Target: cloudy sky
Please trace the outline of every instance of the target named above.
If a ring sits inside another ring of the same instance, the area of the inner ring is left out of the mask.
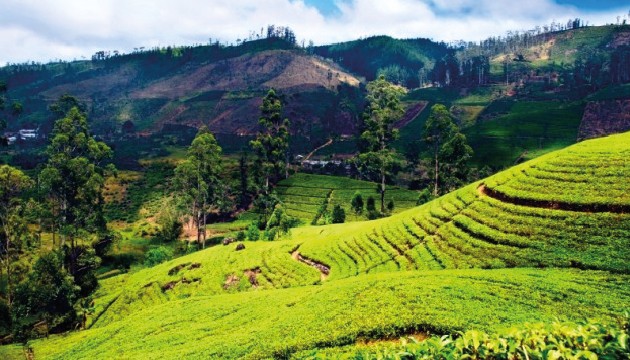
[[[247,37],[251,31],[258,31],[269,24],[288,26],[294,30],[299,40],[312,40],[318,45],[383,34],[401,38],[423,37],[446,41],[457,40],[480,40],[490,36],[503,35],[509,30],[524,30],[556,21],[565,23],[570,18],[579,17],[594,25],[613,23],[628,17],[630,4],[627,0],[178,0],[0,0],[0,65],[28,61],[46,62],[55,59],[69,60],[87,58],[99,50],[128,52],[138,47],[152,48],[156,46],[204,44],[211,38],[224,43]]]

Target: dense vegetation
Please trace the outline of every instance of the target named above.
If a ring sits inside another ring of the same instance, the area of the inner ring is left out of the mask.
[[[90,330],[28,342],[36,356],[49,357],[180,357],[202,353],[206,356],[258,358],[262,357],[317,356],[308,349],[351,346],[340,351],[362,351],[358,343],[378,339],[389,339],[412,334],[452,334],[464,330],[499,331],[510,341],[529,341],[533,333],[504,329],[528,322],[546,322],[559,318],[576,322],[592,317],[606,325],[578,328],[593,339],[591,351],[602,351],[594,341],[604,341],[600,331],[616,335],[619,328],[609,327],[630,303],[627,241],[630,237],[628,213],[619,206],[627,206],[627,199],[614,191],[623,191],[629,170],[622,160],[628,151],[630,133],[584,142],[515,167],[421,206],[378,221],[293,229],[277,242],[245,242],[214,247],[133,273],[105,279],[94,296],[94,307],[85,324]],[[435,338],[404,349],[420,356],[428,351],[491,351],[494,337],[478,332],[465,332],[457,338]],[[595,185],[599,178],[583,176],[597,170],[595,161],[603,156],[612,161],[600,172],[604,181],[613,192],[609,194]],[[546,190],[547,203],[537,203],[528,195],[533,186]],[[560,189],[572,185],[577,189],[593,189],[580,198],[565,195]],[[573,330],[559,326],[545,330],[572,340]],[[11,355],[15,347],[2,347],[3,354]],[[586,213],[580,206],[600,206]],[[558,208],[555,204],[570,204],[577,208]],[[531,346],[533,356],[544,349]],[[609,351],[628,351],[611,345]],[[142,338],[142,342],[129,342],[129,338]],[[474,346],[463,341],[480,341]],[[438,350],[430,344],[443,344]]]
[[[291,29],[271,27],[234,46],[219,45],[143,50],[128,55],[97,53],[91,62],[68,63],[63,69],[48,65],[19,65],[0,69],[11,81],[0,84],[0,110],[14,128],[42,123],[51,141],[18,141],[1,155],[6,162],[22,156],[24,169],[0,165],[0,340],[24,345],[0,347],[0,357],[32,356],[48,358],[187,357],[267,358],[347,356],[358,358],[470,357],[619,356],[627,356],[627,324],[614,325],[630,303],[630,184],[630,132],[574,144],[585,100],[621,100],[627,92],[627,45],[623,44],[627,26],[587,28],[577,19],[565,27],[452,47],[425,40],[399,40],[377,37],[326,47],[299,49]],[[109,124],[88,121],[88,115],[106,116],[107,111],[95,96],[87,105],[66,94],[48,107],[31,86],[57,85],[113,73],[131,61],[145,72],[136,85],[183,81],[188,69],[222,69],[241,91],[211,90],[177,95],[176,103],[120,105],[126,114]],[[228,154],[223,153],[221,137],[186,120],[156,134],[142,133],[154,120],[130,121],[145,112],[200,114],[227,101],[247,101],[247,115],[260,114],[255,137],[240,132],[227,140]],[[301,82],[277,92],[262,78],[242,82],[234,75],[243,63],[257,67],[276,57],[283,59],[272,75],[279,80],[285,65],[303,61],[329,74],[312,100],[305,100]],[[336,60],[372,81],[364,87],[329,61],[306,55],[313,52]],[[333,172],[363,179],[299,173],[315,153],[323,167],[312,172]],[[592,317],[597,325],[522,326],[527,322],[548,322],[558,319],[579,322]],[[306,107],[289,105],[295,101],[312,104],[323,123],[305,120]],[[390,340],[411,334],[429,339],[414,344],[387,345]],[[341,115],[319,108],[320,95]],[[47,113],[22,117],[28,106]],[[310,149],[319,144],[308,156],[294,156],[298,150]],[[47,85],[36,82],[43,73],[50,77]],[[116,171],[113,161],[133,170]],[[13,100],[27,94],[31,103]],[[355,156],[334,156],[341,149]],[[585,50],[573,56],[572,48]]]

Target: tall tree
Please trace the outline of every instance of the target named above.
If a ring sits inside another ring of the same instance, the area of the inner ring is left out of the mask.
[[[21,193],[33,185],[32,180],[21,171],[5,164],[0,167],[0,237],[2,241],[0,244],[0,254],[2,262],[2,268],[6,275],[6,295],[7,303],[10,312],[12,301],[13,280],[12,271],[12,265],[19,251],[21,241],[28,232],[26,221],[23,215],[25,207],[24,201],[20,197]]]
[[[289,129],[290,121],[286,118],[282,119],[282,102],[280,98],[272,88],[263,99],[261,107],[261,115],[259,122],[261,129],[256,138],[250,143],[256,154],[256,164],[262,177],[263,182],[261,185],[265,194],[269,193],[271,183],[279,179],[283,171],[286,178],[288,176],[288,165]]]
[[[213,135],[206,127],[202,127],[189,147],[186,160],[179,164],[175,170],[175,184],[187,205],[188,213],[192,219],[192,225],[196,228],[197,243],[205,248],[205,228],[208,212],[214,208],[219,208],[225,196],[225,189],[220,179],[221,165],[221,148]]]
[[[65,116],[55,122],[50,143],[47,148],[48,162],[40,174],[40,182],[47,189],[61,237],[61,246],[65,246],[66,240],[70,241],[69,271],[72,276],[76,275],[78,261],[84,254],[85,246],[78,246],[77,242],[82,241],[84,245],[95,239],[99,241],[106,236],[107,227],[103,212],[103,206],[104,202],[102,194],[106,174],[114,170],[112,165],[105,165],[106,161],[112,157],[112,151],[106,144],[93,138],[89,130],[86,115],[77,107],[72,107]]]
[[[380,184],[381,212],[385,213],[385,204],[386,178],[393,168],[396,162],[396,152],[391,143],[398,137],[398,130],[394,128],[394,123],[403,116],[403,109],[399,99],[405,92],[403,88],[390,83],[382,75],[377,79],[367,84],[368,93],[366,98],[367,104],[364,114],[364,130],[361,135],[361,152],[358,158],[359,165],[371,172],[377,173]]]
[[[433,167],[434,188],[433,193],[436,197],[440,191],[440,187],[447,188],[448,182],[455,183],[464,179],[467,168],[465,162],[472,154],[472,149],[467,144],[465,136],[459,132],[457,125],[453,121],[451,115],[447,108],[441,104],[436,104],[431,109],[430,115],[425,124],[424,135],[424,142],[428,145],[432,157]]]

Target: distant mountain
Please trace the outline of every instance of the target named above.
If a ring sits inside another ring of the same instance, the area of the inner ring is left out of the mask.
[[[215,133],[236,134],[251,134],[256,132],[261,99],[269,88],[278,89],[285,101],[285,115],[292,120],[292,131],[307,138],[328,136],[332,133],[354,132],[359,109],[355,104],[361,101],[360,80],[330,61],[310,55],[281,39],[270,38],[243,43],[237,47],[206,46],[161,49],[121,56],[98,53],[92,61],[40,65],[34,64],[17,65],[0,69],[0,79],[5,78],[9,89],[8,97],[23,103],[25,112],[8,125],[15,129],[26,126],[50,126],[50,117],[47,106],[64,94],[71,94],[86,103],[93,129],[98,134],[115,133],[127,122],[126,128],[142,133],[150,133],[161,130],[165,125],[181,125],[195,127],[206,125]]]
[[[404,103],[411,111],[401,126],[400,148],[418,139],[430,105],[440,102],[447,105],[466,131],[475,151],[475,163],[502,167],[575,142],[580,128],[598,135],[626,127],[615,119],[625,119],[623,113],[600,119],[602,112],[589,111],[586,125],[580,125],[585,109],[601,108],[600,101],[629,99],[630,95],[627,85],[630,81],[630,26],[581,27],[567,30],[514,32],[475,43],[445,44],[426,39],[396,39],[386,36],[377,36],[324,46],[301,48],[279,36],[243,42],[236,46],[213,45],[156,49],[124,55],[99,52],[89,61],[44,64],[22,64],[0,68],[0,80],[8,83],[8,100],[22,103],[23,112],[9,119],[9,130],[39,126],[43,134],[50,131],[53,119],[46,107],[64,94],[74,95],[86,104],[94,132],[105,136],[123,133],[145,136],[167,129],[178,131],[206,125],[215,133],[233,136],[251,135],[256,132],[261,100],[268,89],[276,87],[284,98],[286,115],[292,122],[291,130],[300,148],[297,152],[310,151],[332,137],[358,134],[364,95],[362,85],[381,74],[389,80],[412,89]],[[355,148],[348,142],[342,146],[336,143],[321,152],[352,152]]]
[[[433,76],[435,64],[442,59],[454,54],[455,50],[450,48],[444,43],[437,43],[431,40],[422,38],[401,40],[392,38],[388,36],[376,36],[367,38],[325,46],[318,47],[314,49],[315,54],[332,59],[351,71],[364,77],[369,81],[373,80],[380,74],[384,74],[392,81],[397,82],[410,88],[415,88],[430,81]]]

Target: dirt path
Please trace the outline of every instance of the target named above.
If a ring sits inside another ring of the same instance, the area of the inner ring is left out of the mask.
[[[429,103],[426,101],[420,101],[405,111],[405,113],[401,119],[397,121],[394,125],[395,128],[399,129],[407,125],[412,121],[418,116],[419,116]]]
[[[298,249],[295,249],[291,254],[292,258],[297,261],[301,262],[317,269],[321,274],[321,281],[325,281],[328,277],[329,276],[330,268],[327,266],[317,262],[304,257],[300,255]]]
[[[304,159],[304,161],[309,160],[314,154],[316,152],[321,149],[330,145],[334,142],[333,141],[332,139],[329,139],[326,143],[316,148],[307,155]]]
[[[485,184],[481,184],[477,189],[478,194],[481,196],[488,196],[497,200],[515,205],[547,209],[552,210],[560,210],[578,212],[594,213],[605,212],[616,213],[621,214],[630,213],[630,205],[589,204],[580,204],[557,201],[548,201],[529,199],[517,198],[486,187]]]

